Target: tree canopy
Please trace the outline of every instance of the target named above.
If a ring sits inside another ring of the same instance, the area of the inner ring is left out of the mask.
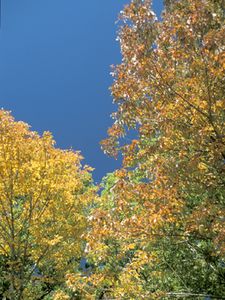
[[[166,1],[162,19],[158,20],[151,8],[151,1],[132,0],[120,14],[121,25],[118,37],[121,45],[122,63],[113,69],[114,83],[112,87],[112,96],[119,109],[113,114],[114,124],[108,131],[109,137],[102,142],[103,151],[114,156],[123,154],[123,167],[107,178],[105,190],[92,214],[91,222],[92,226],[88,238],[91,259],[94,263],[93,274],[83,284],[89,292],[89,281],[93,284],[93,294],[104,298],[127,299],[168,299],[172,297],[200,299],[208,297],[219,299],[225,298],[225,279],[224,256],[225,245],[224,216],[224,164],[225,160],[224,59],[224,1],[204,0],[194,0]],[[136,139],[131,139],[132,131],[135,131]]]
[[[78,259],[78,265],[82,249],[82,235],[86,227],[85,208],[94,191],[90,188],[91,178],[87,168],[81,169],[81,155],[77,152],[60,150],[54,147],[55,143],[50,133],[46,132],[40,137],[36,132],[30,131],[29,126],[22,122],[16,122],[8,112],[0,110],[0,192],[1,196],[0,203],[0,254],[4,268],[0,275],[2,283],[1,291],[7,299],[38,299],[48,291],[47,285],[61,283],[66,273],[74,269],[74,264],[70,261]],[[40,281],[45,286],[38,291]],[[33,286],[29,286],[33,281]],[[35,287],[37,291],[35,295]]]

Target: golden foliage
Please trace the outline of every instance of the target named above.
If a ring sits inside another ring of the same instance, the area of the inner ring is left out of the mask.
[[[165,292],[158,282],[163,282],[166,275],[165,249],[162,243],[173,245],[176,241],[187,248],[186,256],[193,252],[193,260],[200,256],[206,265],[222,277],[219,265],[224,257],[224,178],[225,138],[224,63],[224,13],[222,1],[204,0],[193,0],[169,1],[162,15],[163,19],[159,22],[150,8],[150,1],[133,0],[119,16],[124,23],[119,32],[119,38],[123,58],[121,64],[113,68],[114,83],[112,87],[112,95],[119,109],[112,115],[116,122],[108,132],[110,137],[102,142],[102,150],[115,157],[120,150],[123,155],[123,168],[114,174],[115,180],[110,190],[102,197],[98,208],[94,209],[91,221],[92,229],[88,236],[91,257],[105,266],[101,272],[105,278],[113,277],[110,284],[112,296],[123,299],[153,299],[155,293]],[[186,273],[179,281],[176,274],[172,272],[176,288],[186,289],[189,284]],[[162,261],[153,266],[146,260],[150,253]],[[137,130],[137,138],[129,142],[129,129]],[[210,259],[218,262],[217,270],[209,263]],[[138,269],[143,268],[148,270],[148,275]],[[128,139],[120,140],[127,133]],[[156,280],[152,288],[150,280]],[[112,277],[113,269],[117,270]],[[136,257],[141,253],[140,260]]]
[[[39,136],[36,132],[30,131],[29,126],[22,122],[16,122],[8,111],[0,110],[0,117],[0,230],[0,254],[6,256],[9,262],[9,277],[11,284],[11,292],[16,294],[14,299],[20,298],[25,286],[33,277],[35,269],[44,269],[50,266],[54,268],[59,277],[63,278],[66,271],[71,270],[68,262],[71,258],[80,256],[82,248],[82,235],[86,226],[86,219],[84,215],[84,209],[93,197],[93,192],[86,184],[92,180],[87,168],[82,169],[80,162],[82,158],[79,152],[61,150],[54,147],[55,142],[49,132],[44,132],[43,136]],[[48,280],[42,273],[42,281]]]

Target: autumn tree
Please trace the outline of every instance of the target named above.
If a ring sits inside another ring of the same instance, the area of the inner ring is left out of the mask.
[[[11,300],[28,299],[43,299],[45,295],[51,292],[51,286],[58,285],[63,281],[65,274],[79,265],[79,261],[84,244],[82,236],[86,227],[85,209],[93,194],[93,190],[91,186],[91,177],[88,167],[82,168],[81,163],[82,158],[80,154],[71,150],[61,150],[54,147],[55,142],[49,132],[44,132],[43,136],[39,136],[36,132],[30,130],[28,125],[22,122],[16,122],[9,112],[1,110],[0,115],[0,236],[0,259],[1,296]]]
[[[133,0],[120,14],[121,25],[118,37],[121,45],[122,59],[121,64],[113,68],[114,83],[112,87],[112,94],[118,109],[113,115],[115,122],[108,132],[109,138],[101,142],[105,152],[114,156],[123,153],[123,167],[107,180],[107,186],[111,185],[110,189],[106,188],[92,212],[90,220],[92,228],[87,237],[89,254],[94,266],[91,275],[81,277],[82,288],[90,298],[102,299],[110,297],[121,299],[168,299],[172,297],[196,299],[223,299],[225,295],[225,247],[224,206],[225,196],[224,187],[225,135],[224,68],[225,64],[224,25],[224,0],[175,0],[165,1],[165,9],[159,22],[152,9],[150,0]],[[73,288],[78,278],[72,274],[68,278],[68,285]],[[134,130],[137,138],[130,139]]]

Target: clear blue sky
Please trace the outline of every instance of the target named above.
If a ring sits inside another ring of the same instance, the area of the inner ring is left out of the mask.
[[[112,99],[108,89],[112,82],[110,75],[110,65],[120,63],[119,43],[115,41],[117,28],[115,24],[118,13],[129,0],[10,0],[2,0],[2,27],[0,33],[0,107],[11,111],[17,120],[23,120],[31,125],[32,129],[41,133],[45,130],[52,131],[58,147],[80,150],[85,159],[84,163],[91,165],[95,168],[94,177],[97,182],[102,176],[118,167],[120,163],[106,156],[100,149],[99,142],[106,137],[107,128],[113,123],[109,115],[117,108],[112,105]],[[158,16],[162,8],[162,0],[155,0],[153,4]]]

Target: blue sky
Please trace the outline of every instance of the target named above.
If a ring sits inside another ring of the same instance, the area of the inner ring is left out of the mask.
[[[32,129],[41,133],[45,130],[52,131],[58,147],[80,150],[85,159],[84,163],[88,164],[95,168],[94,178],[97,182],[108,172],[112,171],[119,166],[120,162],[106,156],[100,149],[99,142],[106,137],[107,128],[113,123],[109,115],[117,108],[113,106],[109,88],[112,82],[110,74],[110,65],[119,63],[121,59],[119,45],[115,40],[117,28],[115,24],[118,13],[129,0],[37,0],[2,0],[2,27],[0,33],[0,107],[11,111],[16,119],[25,121],[31,125]],[[162,9],[162,0],[156,0],[152,3],[158,15]]]

